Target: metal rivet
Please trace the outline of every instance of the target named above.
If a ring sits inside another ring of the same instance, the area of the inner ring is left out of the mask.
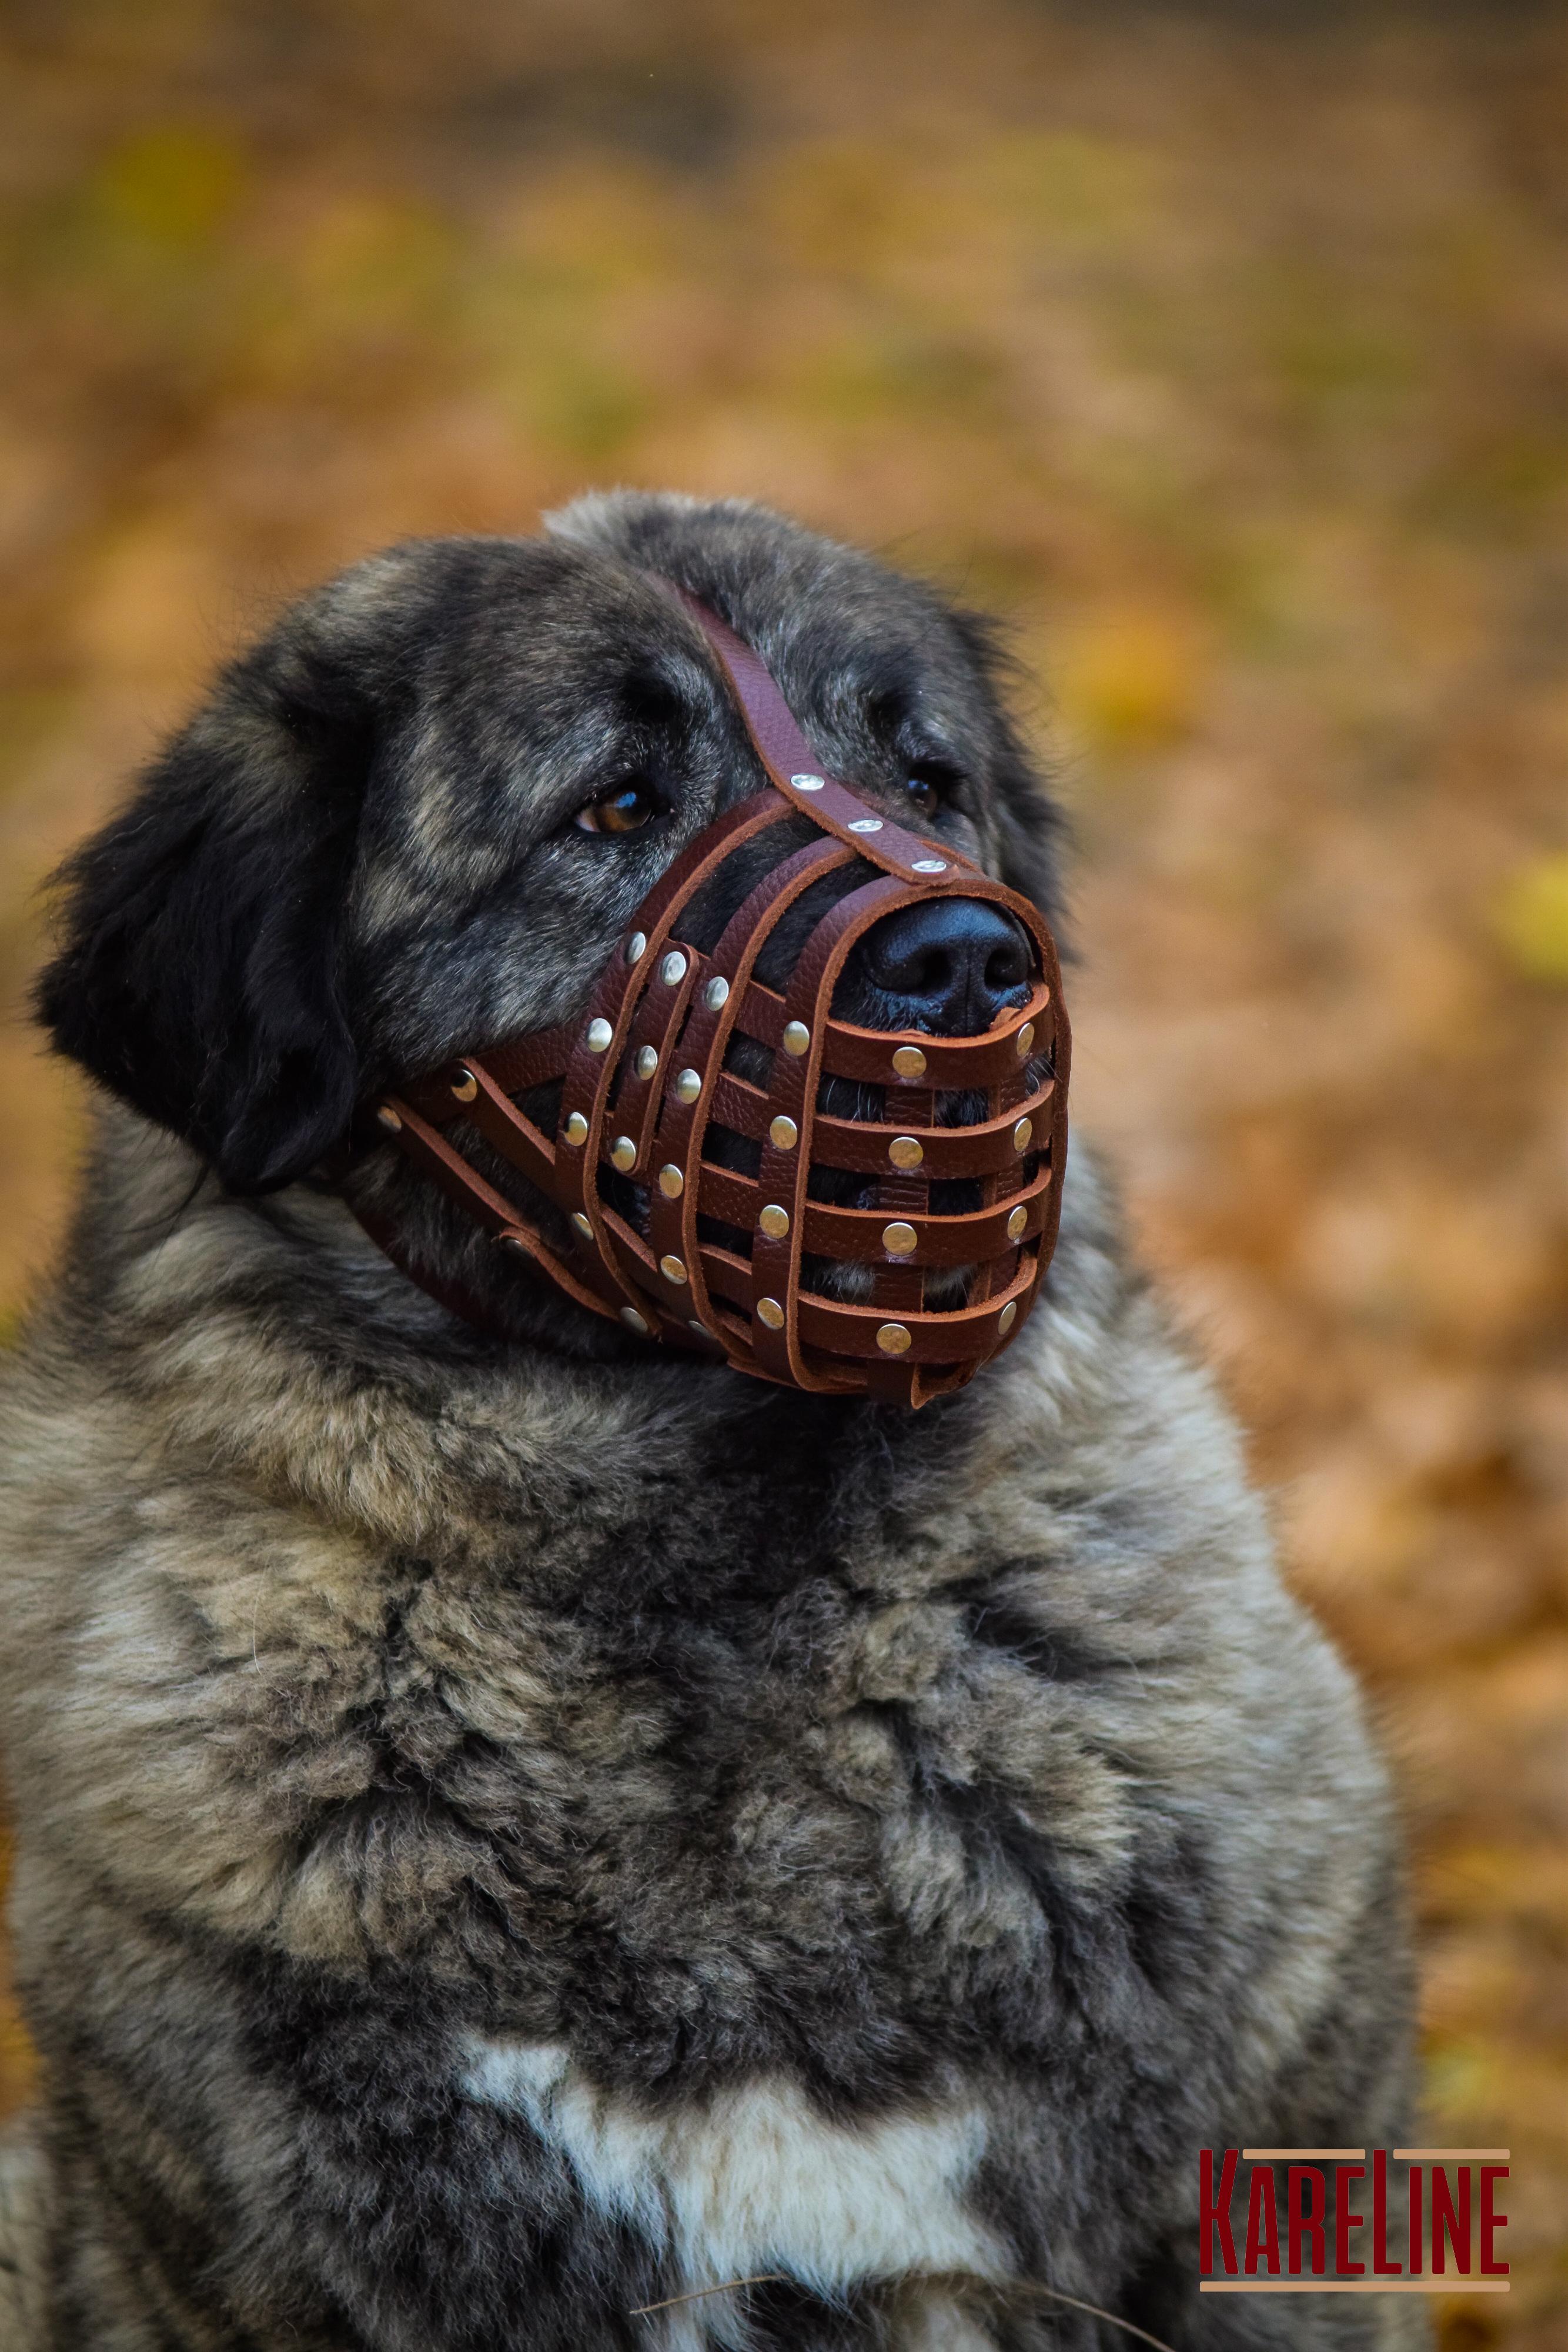
[[[376,1116],[378,1122],[389,1131],[394,1132],[401,1130],[402,1124],[402,1118],[392,1105],[384,1103],[377,1108]]]
[[[650,1045],[645,1045],[638,1050],[633,1064],[636,1077],[644,1081],[652,1078],[657,1070],[659,1059],[657,1049]]]
[[[597,1055],[606,1051],[612,1040],[613,1031],[611,1022],[601,1017],[591,1021],[585,1034],[585,1041],[590,1051]]]
[[[1028,1225],[1028,1212],[1026,1207],[1019,1205],[1009,1216],[1006,1229],[1009,1240],[1016,1242],[1024,1235]]]
[[[805,1024],[798,1021],[790,1021],[784,1028],[782,1041],[785,1051],[793,1056],[800,1057],[809,1051],[811,1042],[810,1031]]]
[[[1010,1300],[1003,1307],[998,1319],[998,1328],[999,1335],[1006,1336],[1010,1330],[1017,1318],[1018,1305],[1017,1300]]]
[[[530,1255],[522,1238],[516,1233],[507,1232],[497,1236],[497,1246],[514,1255],[526,1257]]]
[[[635,965],[645,952],[647,945],[646,934],[639,930],[632,933],[627,943],[625,950],[625,961],[629,966]]]
[[[593,1228],[590,1219],[584,1213],[572,1213],[570,1223],[580,1235],[589,1240],[593,1240]]]
[[[660,1257],[660,1270],[666,1279],[676,1285],[685,1285],[688,1278],[686,1266],[679,1256],[670,1254]]]
[[[1035,1035],[1035,1024],[1032,1021],[1024,1023],[1015,1036],[1015,1052],[1020,1060],[1028,1055],[1033,1044]]]
[[[705,995],[705,1003],[708,1011],[715,1012],[720,1011],[727,1001],[730,992],[729,982],[722,977],[716,977],[708,983]]]
[[[648,1337],[650,1328],[646,1319],[633,1307],[624,1306],[619,1310],[621,1318],[632,1330],[641,1336]]]
[[[684,1173],[680,1167],[673,1163],[668,1163],[660,1170],[658,1177],[659,1189],[664,1197],[673,1200],[679,1198],[684,1191]]]
[[[876,818],[863,818],[851,821],[847,829],[858,834],[871,834],[883,829],[883,821]]]
[[[771,1239],[782,1239],[789,1234],[790,1223],[789,1213],[782,1205],[770,1203],[764,1206],[758,1213],[758,1224],[763,1234]]]
[[[799,1139],[799,1131],[796,1122],[786,1115],[779,1115],[770,1121],[769,1137],[772,1144],[781,1151],[794,1149]]]
[[[713,1337],[706,1326],[697,1318],[688,1318],[688,1328],[698,1335],[707,1339]]]
[[[884,1227],[882,1235],[883,1247],[891,1255],[904,1256],[913,1254],[919,1243],[916,1229],[906,1222],[896,1221]]]
[[[570,1146],[580,1147],[586,1142],[590,1131],[588,1119],[580,1112],[571,1112],[566,1118],[562,1131],[562,1139]]]
[[[910,1136],[897,1136],[888,1145],[888,1157],[891,1163],[900,1170],[910,1171],[920,1167],[924,1159],[923,1146],[916,1138]]]
[[[458,1076],[452,1081],[450,1090],[454,1097],[459,1101],[466,1103],[475,1100],[478,1092],[478,1082],[470,1070],[464,1066],[460,1071]]]
[[[912,870],[916,873],[925,874],[940,874],[947,871],[947,862],[944,860],[927,858],[914,861]]]
[[[926,1069],[926,1057],[921,1049],[912,1046],[903,1046],[896,1049],[893,1055],[893,1068],[899,1077],[908,1079],[917,1078],[925,1074]]]
[[[802,773],[790,776],[789,782],[796,788],[803,792],[813,793],[824,789],[825,778],[816,774]]]
[[[615,1139],[611,1148],[610,1156],[612,1165],[621,1172],[628,1172],[635,1166],[638,1155],[637,1145],[632,1138],[622,1135]]]
[[[679,1073],[674,1083],[674,1092],[678,1100],[688,1105],[695,1102],[700,1095],[703,1083],[701,1074],[694,1068],[686,1067]]]
[[[768,1329],[777,1330],[783,1327],[785,1320],[784,1310],[779,1301],[769,1297],[765,1297],[758,1300],[755,1311],[758,1318]]]
[[[660,978],[664,984],[673,986],[678,983],[685,975],[688,967],[686,956],[678,950],[673,950],[664,956],[660,966]]]
[[[1015,1151],[1021,1154],[1028,1149],[1033,1134],[1033,1123],[1030,1118],[1026,1117],[1018,1121],[1012,1132],[1012,1142]]]
[[[877,1345],[883,1354],[897,1356],[907,1351],[912,1344],[911,1335],[907,1328],[900,1323],[889,1322],[879,1327],[876,1335]]]

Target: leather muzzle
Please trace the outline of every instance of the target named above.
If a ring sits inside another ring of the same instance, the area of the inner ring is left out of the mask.
[[[1069,1036],[1052,937],[1039,910],[952,849],[906,831],[821,768],[764,664],[712,611],[674,589],[716,655],[768,778],[767,788],[729,810],[694,841],[648,896],[578,1019],[465,1055],[370,1106],[378,1127],[504,1249],[530,1260],[579,1305],[652,1339],[804,1391],[877,1397],[914,1406],[966,1382],[1016,1336],[1036,1298],[1056,1237],[1065,1148]],[[977,1036],[864,1029],[831,1017],[835,990],[852,950],[873,927],[914,902],[955,897],[1003,908],[1029,935],[1035,963],[1028,1001]],[[705,953],[682,930],[695,897],[738,848],[783,825],[780,854]],[[808,935],[782,994],[754,976],[773,929],[815,883],[859,862],[874,870],[829,908]],[[465,1156],[476,1136],[566,1213],[574,1239],[563,1254]],[[361,1220],[406,1275],[473,1321],[486,1322],[476,1302],[412,1263],[378,1213]],[[829,1078],[849,1079],[881,1115],[844,1119],[818,1108]],[[528,1118],[515,1098],[553,1079],[562,1089],[553,1136]],[[930,1206],[934,1183],[950,1199],[953,1179],[977,1205],[938,1214]],[[789,818],[809,817],[815,836],[802,848]],[[726,1166],[709,1155],[724,1134]],[[767,1080],[738,1075],[737,1057]]]

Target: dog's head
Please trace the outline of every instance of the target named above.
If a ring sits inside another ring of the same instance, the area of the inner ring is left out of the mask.
[[[770,668],[821,760],[866,800],[956,847],[1045,909],[1055,900],[1054,818],[998,697],[998,659],[986,629],[913,582],[752,506],[626,494],[580,501],[540,540],[465,539],[412,544],[358,566],[299,605],[224,676],[213,698],[152,766],[132,803],[66,869],[62,946],[40,982],[39,1005],[58,1046],[137,1109],[183,1139],[235,1194],[265,1193],[309,1175],[341,1141],[359,1100],[475,1046],[573,1017],[658,877],[698,835],[764,781],[740,715],[697,629],[651,574],[675,582],[723,612]],[[839,984],[834,1013],[869,1027],[975,1034],[1027,992],[1028,942],[1002,910],[952,898],[891,915],[860,943]],[[385,1154],[353,1180],[411,1220],[418,1255],[528,1324],[528,1271],[498,1265]],[[758,977],[778,986],[822,908],[809,896],[771,938]],[[757,878],[744,852],[727,862],[697,916],[715,937]]]

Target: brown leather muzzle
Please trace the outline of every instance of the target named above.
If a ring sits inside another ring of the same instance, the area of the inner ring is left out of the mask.
[[[675,590],[718,658],[768,777],[768,788],[728,811],[690,845],[647,898],[579,1019],[469,1055],[376,1101],[372,1115],[404,1151],[505,1248],[531,1259],[578,1304],[650,1337],[798,1389],[919,1403],[966,1382],[1018,1332],[1036,1297],[1055,1241],[1065,1148],[1069,1039],[1053,940],[1038,909],[943,844],[919,838],[858,798],[816,762],[771,677],[756,655],[707,608]],[[980,899],[1006,910],[1029,934],[1036,965],[1028,1002],[979,1036],[861,1029],[831,1015],[836,985],[856,944],[888,915],[922,899]],[[800,812],[818,837],[781,853],[705,954],[683,936],[683,918],[727,858]],[[829,908],[809,933],[782,996],[754,977],[758,956],[779,923],[814,884],[862,859],[879,871]],[[567,1213],[577,1240],[567,1259],[464,1156],[465,1126]],[[883,1091],[879,1119],[836,1118],[818,1108],[829,1076]],[[474,1303],[412,1265],[379,1217],[365,1224],[406,1274],[479,1321]],[[528,1118],[512,1098],[551,1078],[563,1082],[554,1137]],[[953,1214],[932,1213],[931,1186],[965,1179],[980,1204]],[[771,1057],[765,1085],[726,1066],[741,1037]],[[729,1159],[760,1157],[755,1177],[706,1156],[722,1130],[748,1142]],[[985,1103],[977,1122],[955,1125],[960,1096]],[[612,1203],[646,1200],[646,1233]],[[846,1188],[874,1205],[832,1205]]]

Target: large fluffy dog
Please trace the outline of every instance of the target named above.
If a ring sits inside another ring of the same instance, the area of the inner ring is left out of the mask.
[[[1343,1671],[1278,1582],[1230,1424],[1134,1272],[1081,1154],[1045,1297],[1009,1356],[922,1412],[803,1395],[639,1343],[505,1262],[388,1150],[340,1176],[329,1160],[365,1091],[576,1010],[657,874],[758,772],[706,644],[648,572],[699,593],[764,654],[825,764],[1046,904],[1053,830],[997,696],[984,632],[874,563],[753,509],[629,496],[581,503],[540,541],[461,540],[395,550],[309,598],[241,662],[73,868],[42,1005],[55,1037],[107,1090],[79,1216],[8,1387],[3,1674],[20,1976],[47,2084],[40,2116],[7,2161],[9,2335],[35,2352],[582,2352],[593,2347],[1107,2347],[1128,2340],[1042,2284],[1185,2347],[1384,2346],[1420,2339],[1411,2298],[1197,2298],[1197,2150],[1206,2146],[1390,2143],[1406,2128],[1407,1981],[1387,1799]],[[859,1018],[980,1030],[1013,974],[953,939],[904,971],[857,967]],[[377,1253],[340,1196],[346,1181],[485,1302],[497,1339],[453,1318]]]

